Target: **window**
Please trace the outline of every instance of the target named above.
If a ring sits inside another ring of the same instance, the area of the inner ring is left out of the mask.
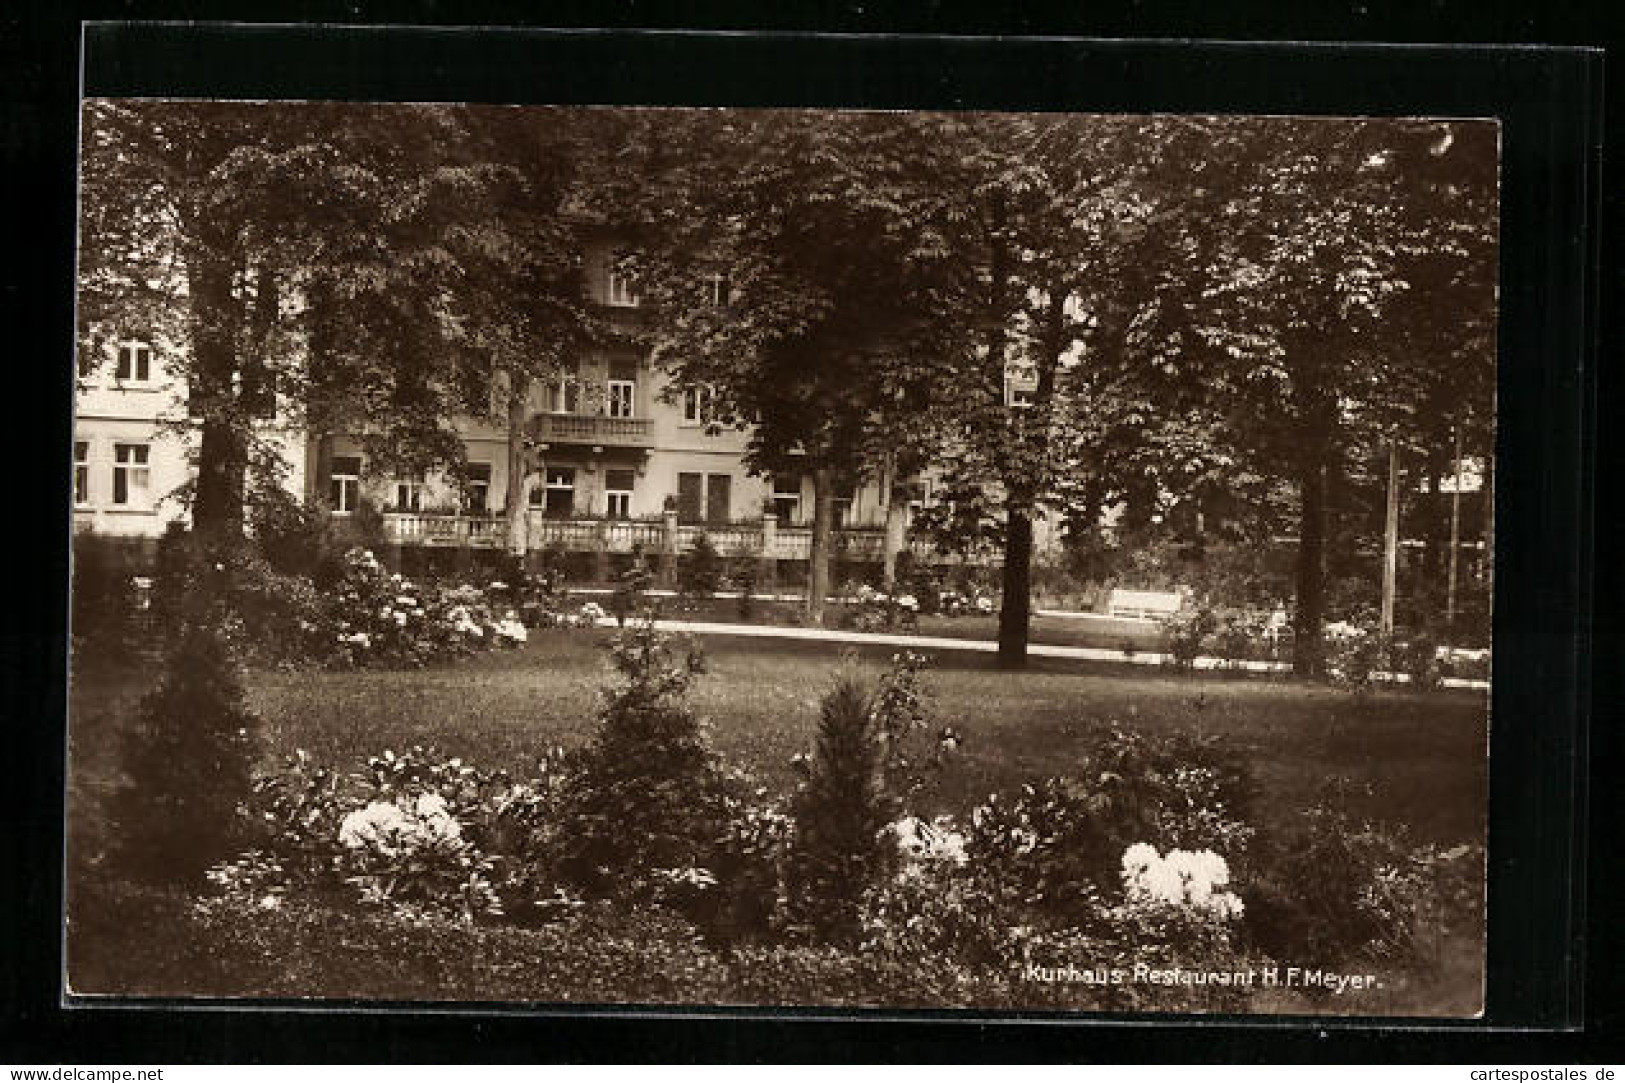
[[[631,501],[635,475],[634,470],[607,470],[605,474],[606,504],[606,514],[610,519],[626,519],[631,517]]]
[[[800,508],[802,481],[800,475],[781,475],[775,474],[773,478],[773,491],[772,500],[779,523],[789,524],[797,520]]]
[[[1037,373],[1032,365],[1013,363],[1006,366],[1004,384],[1006,406],[1012,408],[1024,408],[1032,405],[1037,386]]]
[[[630,418],[634,417],[635,399],[635,382],[627,379],[609,379],[608,384],[607,415],[612,418]]]
[[[683,389],[683,424],[690,426],[707,425],[713,423],[714,413],[713,407],[714,393],[710,387],[703,385],[689,385]]]
[[[547,407],[548,411],[555,414],[576,414],[580,412],[580,379],[575,373],[567,373],[552,381],[546,386]]]
[[[678,477],[677,510],[680,524],[697,524],[703,520],[704,498],[704,475],[696,472],[679,472]]]
[[[571,467],[551,467],[546,470],[543,494],[544,514],[551,518],[566,518],[574,514],[575,469]]]
[[[731,486],[732,476],[728,474],[708,474],[707,480],[706,520],[709,524],[719,526],[729,523],[731,510]]]
[[[640,304],[631,277],[620,265],[620,261],[624,258],[624,254],[617,254],[610,257],[606,269],[606,300],[609,305],[620,307],[634,307]]]
[[[149,345],[137,342],[123,344],[118,348],[115,375],[118,382],[147,383],[151,381],[151,349]]]
[[[339,514],[350,514],[358,508],[360,489],[361,459],[358,455],[333,456],[330,471],[329,501],[333,512]]]
[[[145,507],[148,503],[150,483],[149,446],[145,444],[114,444],[115,453],[113,471],[113,504],[123,506]]]
[[[421,474],[410,475],[397,479],[394,486],[395,500],[394,504],[395,510],[405,512],[418,512],[422,510],[422,494],[423,478]]]
[[[721,273],[709,275],[705,287],[705,300],[714,307],[722,307],[728,304],[732,296],[731,282],[728,275]]]
[[[490,463],[472,462],[466,465],[464,488],[464,514],[475,515],[483,515],[487,513],[492,468]]]
[[[87,441],[74,441],[74,503],[81,506],[89,503],[89,446]]]

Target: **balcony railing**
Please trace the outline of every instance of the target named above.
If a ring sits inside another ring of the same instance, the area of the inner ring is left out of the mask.
[[[811,527],[760,523],[730,523],[711,526],[682,524],[663,520],[556,519],[534,509],[527,514],[527,548],[537,550],[555,547],[572,552],[629,553],[636,548],[649,555],[690,552],[702,533],[723,556],[806,561],[811,553]],[[383,517],[392,540],[400,544],[494,548],[506,545],[506,521],[496,518],[392,512]],[[844,560],[879,561],[884,551],[884,530],[875,526],[832,530],[832,556]],[[925,538],[911,538],[905,546],[918,558],[941,561]]]
[[[465,546],[477,548],[499,548],[505,545],[507,534],[505,520],[487,517],[405,512],[386,512],[383,517],[386,529],[392,540],[404,544],[434,546]]]
[[[652,444],[652,421],[648,418],[632,418],[582,414],[539,414],[533,421],[533,433],[537,439],[550,442],[642,447]]]

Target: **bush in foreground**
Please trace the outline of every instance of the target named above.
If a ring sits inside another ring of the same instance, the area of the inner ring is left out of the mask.
[[[109,819],[120,826],[118,863],[137,879],[169,883],[195,883],[210,865],[225,858],[246,837],[239,806],[249,793],[251,768],[257,752],[259,721],[246,707],[242,687],[221,612],[213,620],[193,619],[184,626],[171,647],[159,685],[140,702],[134,718],[121,735],[120,764],[125,778],[108,803]]]

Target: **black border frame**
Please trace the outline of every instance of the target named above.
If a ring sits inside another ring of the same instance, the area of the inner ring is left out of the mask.
[[[84,32],[84,95],[304,97],[626,104],[705,104],[1495,116],[1503,122],[1501,356],[1495,611],[1498,672],[1492,707],[1490,988],[1485,1020],[1460,1024],[1322,1019],[1091,1019],[1084,1032],[1164,1030],[1173,1023],[1205,1034],[1217,1053],[1232,1026],[1302,1035],[1366,1026],[1466,1030],[1575,1027],[1581,1016],[1591,553],[1590,544],[1601,112],[1601,56],[1588,51],[985,38],[817,37],[798,34],[702,35],[669,32],[533,31],[123,23],[88,25]],[[989,1020],[956,1015],[947,1027],[912,1013],[874,1032],[886,1015],[849,1013],[855,1024],[821,1023],[833,1013],[751,1013],[751,1033],[860,1028],[882,1043],[856,1047],[857,1055],[886,1056],[892,1035],[922,1027],[936,1047],[949,1034],[990,1036]],[[229,1050],[235,1032],[320,1033],[340,1020],[267,1008],[245,1013],[219,1007],[175,1017],[211,1029]],[[609,1011],[575,1018],[578,1031],[656,1033],[719,1015],[661,1009],[652,1017]],[[58,762],[32,778],[52,801],[33,805],[44,852],[60,851],[60,816],[38,823],[39,809],[60,807],[60,686],[45,704]],[[153,1008],[74,1007],[63,1016],[46,1005],[42,1014],[78,1030],[91,1016],[135,1015],[146,1030],[170,1014]],[[69,274],[51,292],[71,291],[72,202],[56,192],[47,234],[54,257],[66,239]],[[501,1008],[410,1017],[494,1030],[522,1022]],[[36,937],[20,952],[30,971],[58,974],[55,938]],[[358,1034],[393,1031],[402,1015],[365,1009],[343,1017]],[[30,904],[60,902],[46,866],[33,865]],[[594,1048],[611,1058],[633,1050],[595,1045],[555,1051],[576,1060]],[[54,350],[72,345],[68,323],[40,340]],[[72,396],[65,364],[58,384],[56,402]],[[724,1033],[738,1033],[740,1013],[722,1013]],[[809,1042],[803,1052],[821,1059],[835,1051]],[[60,657],[43,674],[62,679]],[[1003,1030],[1019,1042],[1027,1027]]]

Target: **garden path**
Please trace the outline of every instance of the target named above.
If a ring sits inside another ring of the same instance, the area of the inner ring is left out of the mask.
[[[997,642],[910,634],[857,632],[852,630],[660,619],[654,623],[658,629],[701,635],[721,635],[809,640],[939,650],[965,650],[994,654],[998,648]],[[1126,652],[1121,650],[1031,643],[1027,650],[1031,656],[1132,664],[1163,665],[1167,656],[1161,652],[1145,651]],[[1288,663],[1201,657],[1195,660],[1194,667],[1200,669],[1271,673],[1290,672]],[[1444,687],[1488,690],[1488,681],[1462,678],[1445,678]],[[599,626],[615,627],[617,623],[613,617],[598,619]],[[1383,674],[1378,676],[1394,681],[1406,682],[1406,675]]]

